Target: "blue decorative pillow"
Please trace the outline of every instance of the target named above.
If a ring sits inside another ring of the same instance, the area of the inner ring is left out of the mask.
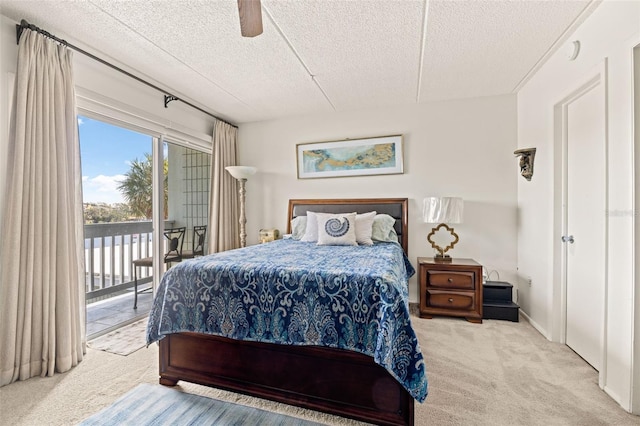
[[[357,245],[355,228],[356,218],[356,213],[334,214],[329,214],[317,213],[318,233],[318,245]]]

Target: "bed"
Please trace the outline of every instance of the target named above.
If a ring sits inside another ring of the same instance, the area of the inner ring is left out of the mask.
[[[288,221],[311,212],[342,213],[375,211],[392,217],[399,243],[383,243],[358,247],[325,246],[290,240],[281,240],[186,261],[171,268],[163,277],[150,315],[146,342],[160,341],[160,384],[172,386],[181,380],[219,388],[367,422],[386,425],[412,425],[414,421],[414,399],[423,402],[427,394],[427,383],[423,357],[409,318],[407,279],[414,271],[407,259],[407,199],[351,199],[347,200],[289,200]],[[340,261],[346,258],[354,260],[347,268]]]

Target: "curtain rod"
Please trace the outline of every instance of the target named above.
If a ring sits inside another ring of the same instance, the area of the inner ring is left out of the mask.
[[[167,109],[169,102],[176,100],[181,102],[193,108],[218,120],[237,128],[237,126],[222,119],[189,102],[179,98],[169,93],[165,90],[135,75],[112,64],[82,49],[67,42],[32,24],[23,19],[20,24],[16,24],[17,43],[19,43],[20,37],[24,29],[28,29],[34,31],[86,56],[123,74],[160,92],[164,93],[164,105]]]

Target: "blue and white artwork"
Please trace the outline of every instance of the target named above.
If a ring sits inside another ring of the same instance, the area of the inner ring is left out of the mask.
[[[298,178],[338,177],[345,176],[391,174],[403,173],[402,150],[402,135],[383,137],[315,143],[301,144],[297,145],[298,165]]]

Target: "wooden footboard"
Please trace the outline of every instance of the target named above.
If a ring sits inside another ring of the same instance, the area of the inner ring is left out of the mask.
[[[253,396],[372,423],[384,425],[414,425],[414,400],[402,386],[383,368],[374,363],[371,357],[339,349],[284,345],[239,341],[215,336],[193,333],[181,333],[167,336],[160,343],[160,384],[174,385],[181,380],[228,390]]]

